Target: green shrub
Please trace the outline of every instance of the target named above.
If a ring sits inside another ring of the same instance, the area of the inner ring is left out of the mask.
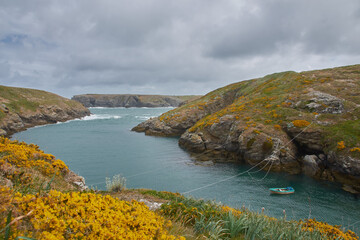
[[[113,192],[119,192],[126,189],[126,178],[121,176],[120,174],[113,176],[112,181],[110,178],[106,178],[106,187],[108,191]]]

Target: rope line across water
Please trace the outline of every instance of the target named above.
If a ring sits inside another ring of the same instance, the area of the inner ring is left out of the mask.
[[[183,192],[180,194],[186,194],[200,190],[217,184],[231,179],[249,172],[254,168],[260,165],[262,162],[267,161],[267,158],[264,159],[249,169],[245,171],[227,178],[214,182],[210,184],[205,185],[201,187],[195,188],[188,191]],[[312,122],[307,126],[298,134],[284,145],[285,147],[293,141],[308,128],[312,125]],[[262,180],[267,176],[269,172],[271,167],[270,167],[267,173],[263,179]]]

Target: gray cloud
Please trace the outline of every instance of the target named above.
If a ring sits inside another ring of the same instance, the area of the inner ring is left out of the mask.
[[[288,70],[304,70],[360,63],[360,2],[356,0],[342,1],[338,0],[300,1],[278,0],[230,0],[218,1],[212,0],[184,1],[155,0],[141,1],[107,0],[101,1],[89,0],[85,1],[57,0],[12,1],[0,0],[0,84],[16,86],[39,88],[70,97],[74,94],[90,92],[99,93],[200,94],[233,82],[261,76],[273,72]]]
[[[356,44],[356,39],[360,39],[360,19],[357,13],[360,7],[360,3],[353,1],[328,1],[324,0],[318,1],[284,1],[252,1],[253,6],[253,10],[241,12],[224,23],[224,25],[219,27],[215,37],[214,45],[210,45],[208,54],[212,57],[216,58],[237,57],[259,55],[264,56],[273,54],[288,46],[298,45],[302,47],[305,54],[309,53],[322,54],[339,54],[343,53],[352,54],[360,54],[359,44]],[[232,24],[228,25],[230,21]]]

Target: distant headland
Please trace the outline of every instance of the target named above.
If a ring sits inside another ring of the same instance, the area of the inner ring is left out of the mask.
[[[200,97],[195,95],[180,96],[158,95],[148,95],[126,94],[84,94],[82,95],[76,95],[72,97],[72,99],[81,103],[86,107],[177,107],[189,101],[191,101]]]

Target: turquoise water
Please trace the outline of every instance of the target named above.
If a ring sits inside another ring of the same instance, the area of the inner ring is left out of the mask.
[[[141,122],[169,110],[169,108],[112,108],[91,108],[92,115],[81,120],[74,120],[68,122],[32,128],[14,135],[13,139],[37,144],[46,152],[53,154],[58,158],[63,160],[73,171],[85,177],[87,185],[100,189],[105,189],[105,178],[120,174],[127,177],[127,188],[148,188],[182,193],[217,182],[246,171],[251,166],[230,164],[216,164],[212,166],[205,166],[197,165],[186,152],[179,148],[176,138],[167,138],[146,136],[142,133],[131,132],[130,129]],[[285,208],[287,218],[297,219],[311,217],[347,227],[359,232],[360,226],[360,200],[353,195],[341,190],[340,186],[334,183],[313,180],[305,176],[269,173],[262,171],[251,174],[244,174],[190,193],[194,197],[214,200],[238,208],[244,206],[259,212],[263,206],[266,214],[277,217],[282,217]],[[295,194],[282,196],[269,194],[268,188],[292,186],[296,190]]]

